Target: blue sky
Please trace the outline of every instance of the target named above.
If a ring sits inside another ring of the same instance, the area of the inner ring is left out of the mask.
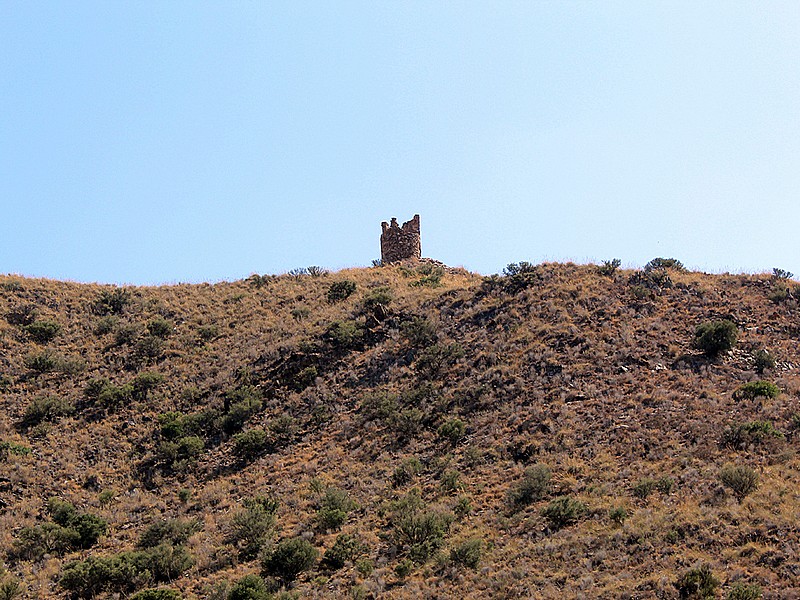
[[[655,256],[677,257],[689,267],[708,271],[760,272],[780,267],[800,274],[800,253],[796,233],[800,211],[800,2],[430,2],[46,2],[5,0],[0,5],[0,193],[4,227],[0,242],[0,272],[76,280],[142,284],[231,279],[313,265],[335,269],[368,264],[379,255],[380,221],[421,214],[424,255],[484,273],[499,272],[508,262],[545,260],[587,262],[619,257],[626,266],[641,266]]]

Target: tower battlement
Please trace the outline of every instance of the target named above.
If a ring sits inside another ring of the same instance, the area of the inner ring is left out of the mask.
[[[381,259],[384,264],[406,260],[419,260],[421,256],[420,218],[417,213],[411,220],[399,225],[396,218],[392,218],[390,223],[381,222],[382,232],[380,240],[381,246]]]

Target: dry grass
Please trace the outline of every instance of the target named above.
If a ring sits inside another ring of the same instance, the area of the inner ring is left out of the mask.
[[[647,294],[629,284],[630,271],[603,277],[591,266],[544,264],[521,288],[461,271],[444,273],[439,286],[413,285],[426,275],[402,268],[352,269],[315,277],[286,275],[226,283],[127,289],[130,301],[118,315],[98,315],[97,299],[112,287],[0,276],[0,317],[35,307],[35,318],[61,324],[60,333],[45,346],[30,339],[19,326],[0,318],[0,440],[31,448],[30,455],[9,454],[2,463],[0,547],[9,551],[21,527],[43,522],[45,500],[56,495],[108,520],[109,531],[94,548],[37,562],[4,560],[10,572],[24,582],[32,597],[59,597],[58,572],[71,559],[131,550],[145,527],[164,518],[199,518],[203,528],[188,541],[196,565],[170,585],[188,598],[205,598],[214,586],[259,571],[258,561],[242,560],[224,538],[231,518],[246,498],[268,494],[280,500],[273,540],[302,535],[324,552],[341,532],[359,535],[375,570],[368,572],[351,564],[331,573],[319,567],[300,576],[292,589],[303,597],[404,597],[677,598],[676,580],[699,562],[710,565],[725,592],[737,581],[760,584],[772,599],[798,597],[800,570],[800,461],[795,454],[798,406],[797,309],[794,299],[772,302],[770,277],[670,272],[673,286]],[[223,412],[227,393],[246,384],[260,390],[264,403],[243,425],[272,431],[289,414],[292,426],[269,451],[242,460],[232,454],[234,432],[204,432],[205,447],[196,461],[172,470],[159,461],[159,415],[172,410],[192,414],[210,408]],[[427,507],[450,513],[466,500],[472,511],[456,519],[433,557],[402,577],[395,570],[409,550],[395,545],[386,507],[416,487]],[[146,396],[107,410],[87,402],[83,391],[90,380],[103,377],[122,387],[142,372],[160,372],[165,380]],[[691,348],[696,325],[722,318],[734,319],[741,333],[734,351],[711,361]],[[320,490],[330,484],[346,491],[358,504],[339,532],[323,532],[314,526]],[[544,463],[552,470],[552,494],[516,510],[509,506],[508,493],[528,465]],[[42,394],[68,399],[78,407],[73,415],[28,428],[18,426],[28,404]],[[785,437],[734,449],[720,443],[726,425],[769,420]],[[739,503],[719,482],[718,472],[725,463],[746,464],[759,471],[759,487]],[[559,494],[581,500],[590,511],[575,524],[553,531],[540,511]],[[449,548],[476,536],[485,542],[477,571],[449,562]],[[783,392],[774,399],[734,400],[733,393],[742,383],[758,379],[774,381]],[[403,327],[414,316],[433,325],[439,354],[413,345]],[[328,332],[336,321],[353,321],[363,336],[350,347],[337,346]],[[48,349],[63,362],[53,372],[32,373],[25,358]],[[456,416],[467,425],[466,436],[455,445],[437,434],[438,426]],[[632,492],[637,481],[670,477],[674,486],[641,498]],[[353,280],[357,292],[341,302],[329,303],[326,294],[331,282]],[[364,298],[385,287],[393,297],[384,315],[364,308]],[[381,393],[395,399],[393,410],[367,415],[365,397]],[[755,374],[752,353],[765,348],[778,359],[775,369]],[[146,332],[153,319],[167,319],[173,330],[156,344]],[[419,472],[398,484],[394,470],[412,456],[420,461]],[[317,374],[300,385],[297,373],[311,365]],[[608,515],[618,506],[628,514],[621,525]]]

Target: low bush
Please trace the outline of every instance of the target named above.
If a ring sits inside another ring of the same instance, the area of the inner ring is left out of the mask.
[[[164,582],[174,580],[191,567],[195,562],[184,547],[161,544],[153,548],[101,557],[90,556],[84,560],[71,561],[62,568],[59,585],[77,598],[91,598],[103,592],[128,593],[150,582]]]
[[[56,422],[63,417],[72,415],[75,411],[75,405],[69,400],[64,398],[52,396],[41,396],[33,399],[27,407],[19,425],[26,427],[33,427],[45,421],[52,422]]]
[[[721,320],[720,321],[706,322],[701,324],[696,328],[694,340],[694,347],[702,351],[708,356],[713,357],[730,350],[735,346],[738,336],[738,328],[731,320]]]
[[[350,280],[343,280],[332,283],[327,290],[326,296],[329,303],[333,304],[344,300],[351,296],[356,290],[356,283]]]
[[[730,426],[723,433],[721,444],[732,449],[744,449],[753,444],[759,444],[771,439],[781,440],[785,436],[773,426],[771,422],[765,421],[753,421],[746,423]]]
[[[364,546],[356,536],[345,534],[339,534],[336,539],[333,545],[325,551],[322,560],[323,566],[331,570],[336,570],[342,568],[346,563],[355,561],[365,550]]]
[[[291,538],[280,542],[263,555],[261,564],[263,573],[269,576],[275,576],[287,583],[293,581],[302,572],[311,568],[316,562],[319,552],[310,542],[302,538]]]
[[[619,267],[621,266],[621,260],[616,258],[615,259],[602,261],[604,262],[596,268],[599,274],[610,277],[614,275]]]
[[[21,326],[26,326],[32,324],[35,320],[38,312],[37,307],[33,304],[24,304],[13,308],[6,314],[6,320],[10,325]]]
[[[275,525],[275,513],[279,505],[274,499],[260,496],[244,500],[243,509],[236,513],[230,521],[225,538],[226,543],[231,544],[238,548],[240,556],[246,560],[254,558],[271,535]]]
[[[763,591],[760,585],[756,584],[747,584],[739,582],[734,584],[727,595],[727,600],[759,600],[763,596]]]
[[[461,441],[464,437],[466,433],[466,426],[464,422],[457,418],[453,418],[448,420],[439,427],[438,432],[439,436],[454,445]]]
[[[274,445],[274,441],[271,435],[261,428],[254,428],[244,432],[236,434],[233,439],[234,444],[233,451],[236,456],[245,460],[251,460],[270,450]]]
[[[14,543],[12,552],[15,556],[31,560],[39,560],[47,553],[59,555],[74,550],[91,548],[107,530],[106,521],[92,514],[78,512],[73,505],[52,497],[47,503],[46,510],[53,522],[21,528]]]
[[[23,327],[24,330],[32,340],[40,344],[45,344],[51,341],[58,335],[61,330],[61,326],[57,323],[53,321],[34,321],[34,322]]]
[[[226,600],[272,600],[273,596],[267,583],[260,577],[253,574],[245,576],[238,580],[230,590],[227,596]]]
[[[360,323],[352,320],[346,321],[336,321],[330,324],[326,331],[325,338],[332,346],[342,351],[356,349],[363,347],[365,332],[364,326]]]
[[[149,548],[157,546],[162,543],[167,542],[173,545],[182,545],[195,533],[201,530],[201,523],[197,520],[168,519],[148,526],[140,536],[137,544],[139,548]]]
[[[398,486],[405,485],[422,472],[422,463],[415,457],[411,457],[403,460],[395,469],[392,476],[392,481],[394,486]]]
[[[459,544],[450,550],[450,561],[456,565],[466,567],[473,569],[477,569],[483,554],[483,541],[478,538],[471,538]]]
[[[166,339],[173,333],[173,325],[167,320],[162,317],[157,317],[148,322],[147,329],[150,335],[157,338]]]
[[[95,304],[95,310],[99,315],[114,314],[121,314],[125,308],[131,301],[131,293],[127,290],[119,288],[111,290],[103,290],[99,296]]]
[[[171,589],[163,588],[154,588],[152,589],[143,590],[130,597],[130,600],[181,600],[182,598],[179,592]]]
[[[751,468],[745,465],[735,465],[727,464],[719,471],[719,477],[724,486],[729,487],[740,503],[745,497],[756,489],[758,484],[758,474]]]
[[[518,510],[527,505],[539,500],[543,499],[549,495],[551,487],[550,485],[551,475],[550,469],[545,465],[541,464],[537,464],[526,468],[521,479],[512,486],[508,494],[508,500],[514,510]]]
[[[588,508],[582,502],[566,496],[562,496],[555,499],[548,504],[541,512],[542,516],[546,519],[552,529],[559,529],[577,522],[587,514]]]
[[[780,393],[780,389],[774,384],[770,382],[761,380],[746,383],[741,386],[734,392],[733,396],[735,400],[752,400],[761,397],[771,399],[777,397]]]
[[[425,348],[434,344],[437,340],[438,336],[435,325],[425,317],[415,316],[410,319],[405,321],[401,325],[400,330],[402,335],[408,342],[411,347],[416,348]]]
[[[420,563],[427,561],[442,545],[455,517],[451,513],[438,509],[428,509],[421,498],[419,490],[415,488],[402,498],[390,504],[390,522],[392,526],[395,541],[413,561]]]
[[[315,519],[318,528],[324,531],[339,529],[347,519],[348,513],[357,508],[357,504],[352,500],[346,491],[333,487],[327,487],[320,501]]]
[[[425,377],[429,378],[433,378],[437,376],[447,367],[454,364],[466,354],[461,344],[455,343],[446,344],[440,343],[436,343],[421,352],[416,361],[415,365],[418,372]]]
[[[652,271],[670,269],[679,272],[684,272],[686,270],[682,262],[674,258],[667,258],[657,257],[648,262],[644,267],[644,271],[648,273]]]
[[[688,571],[682,575],[675,585],[681,599],[702,600],[712,599],[716,597],[716,591],[719,584],[708,565],[702,565]]]
[[[776,359],[771,353],[764,349],[760,349],[753,354],[754,363],[754,367],[757,373],[763,374],[765,370],[772,369],[776,366]]]

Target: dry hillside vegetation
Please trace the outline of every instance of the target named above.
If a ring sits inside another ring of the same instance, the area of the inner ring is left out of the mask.
[[[616,265],[514,264],[501,276],[484,277],[430,264],[326,272],[316,267],[229,283],[125,288],[0,276],[0,597],[213,599],[462,597],[469,598],[796,598],[800,596],[800,463],[796,451],[800,418],[797,353],[800,334],[795,284],[780,270],[771,275],[710,275],[685,271],[677,261],[659,259],[641,271],[621,271]]]

